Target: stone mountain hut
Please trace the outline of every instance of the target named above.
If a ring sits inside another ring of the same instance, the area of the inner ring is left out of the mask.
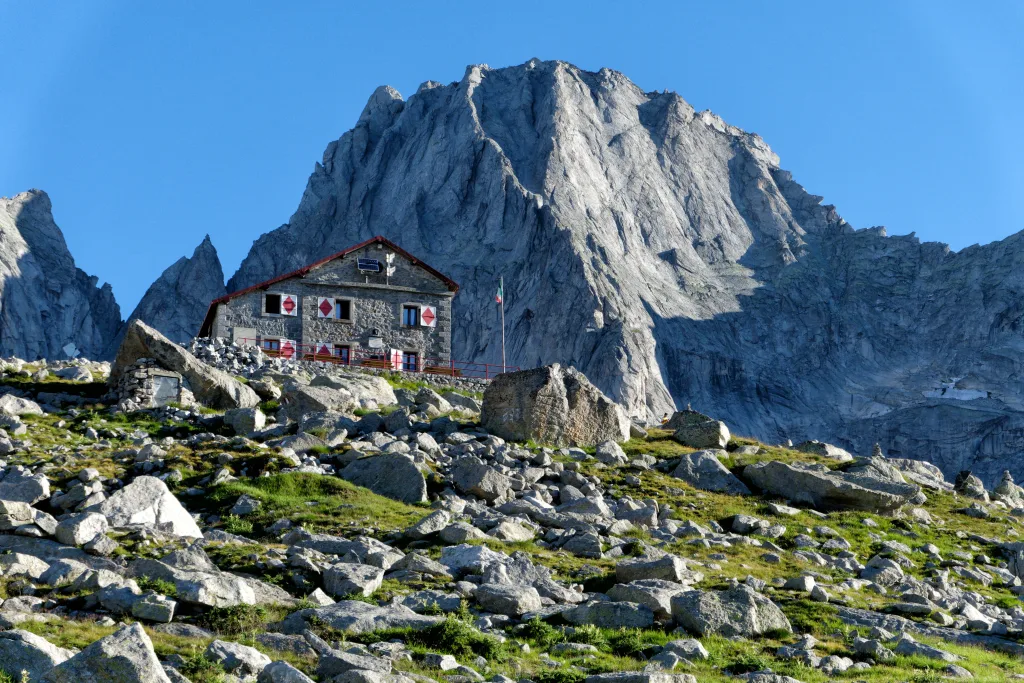
[[[451,360],[452,302],[459,285],[384,237],[378,236],[299,269],[218,298],[211,303],[198,336],[221,337],[240,343],[257,345],[269,355],[411,371],[443,371]]]

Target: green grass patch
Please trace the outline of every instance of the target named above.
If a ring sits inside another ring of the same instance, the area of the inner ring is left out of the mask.
[[[261,501],[262,505],[258,511],[246,517],[255,526],[265,526],[280,518],[285,518],[311,529],[332,533],[336,533],[362,526],[371,526],[383,531],[402,529],[416,522],[425,515],[424,509],[394,501],[335,477],[306,473],[285,473],[271,476],[240,480],[223,484],[210,491],[209,500],[215,507],[228,508],[244,493]]]

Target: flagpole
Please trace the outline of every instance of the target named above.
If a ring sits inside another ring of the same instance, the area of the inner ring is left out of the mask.
[[[501,323],[502,345],[502,372],[504,373],[506,369],[505,335],[504,304],[504,300],[503,275],[500,279],[501,303],[500,301],[501,309]]]

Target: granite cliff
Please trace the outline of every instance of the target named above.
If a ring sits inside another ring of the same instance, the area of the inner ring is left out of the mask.
[[[150,287],[126,322],[113,347],[113,352],[118,348],[120,339],[131,322],[137,319],[149,324],[173,341],[184,345],[197,334],[211,301],[225,294],[224,275],[216,249],[207,235],[190,257],[182,257],[164,271]]]
[[[120,310],[108,283],[99,288],[97,278],[87,274],[77,267],[60,230],[54,222],[50,200],[45,191],[31,190],[10,198],[0,197],[0,356],[17,356],[27,360],[68,358],[67,350],[78,351],[84,357],[101,358],[121,323]]]
[[[289,223],[259,238],[227,287],[231,290],[271,277],[376,234],[386,235],[459,281],[454,342],[456,358],[496,361],[501,353],[493,294],[499,275],[505,276],[509,362],[526,367],[553,362],[575,365],[637,416],[656,416],[685,404],[728,420],[736,431],[770,440],[815,438],[834,441],[865,454],[877,440],[889,454],[932,460],[949,473],[971,467],[993,482],[1004,466],[1024,476],[1013,456],[1024,451],[1024,417],[1020,384],[1024,320],[1022,235],[959,252],[909,236],[887,237],[883,228],[856,229],[793,180],[761,137],[731,126],[710,111],[697,112],[674,92],[645,92],[615,71],[588,72],[565,63],[532,61],[509,69],[470,66],[461,80],[445,86],[429,81],[407,100],[389,86],[374,92],[354,128],[327,146]]]

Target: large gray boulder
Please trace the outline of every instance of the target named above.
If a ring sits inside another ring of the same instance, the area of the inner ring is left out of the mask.
[[[600,602],[591,602],[570,608],[561,613],[562,618],[574,625],[592,624],[599,627],[615,629],[622,628],[649,628],[654,622],[654,613],[651,608],[645,605],[631,602],[616,602],[602,601]]]
[[[151,526],[183,538],[202,538],[202,533],[195,521],[171,492],[162,480],[151,476],[139,476],[129,484],[116,492],[99,504],[89,507],[86,511],[99,513],[106,517],[111,527],[121,527],[137,524]]]
[[[456,488],[463,493],[468,493],[488,501],[493,501],[508,495],[511,491],[511,479],[474,456],[466,456],[456,461],[450,473],[451,479]]]
[[[369,489],[379,495],[406,503],[418,503],[427,501],[427,487],[424,475],[413,459],[403,454],[393,453],[364,456],[349,463],[338,473],[342,478],[352,483]]]
[[[22,467],[16,467],[9,470],[0,483],[0,500],[26,503],[30,505],[46,499],[50,496],[50,486],[47,477],[43,474],[34,474]]]
[[[57,647],[40,636],[21,630],[0,631],[0,671],[4,671],[11,675],[14,681],[20,681],[23,674],[27,674],[29,681],[36,681],[53,668],[72,657],[75,651]]]
[[[897,470],[880,458],[859,459],[857,465],[844,471],[831,470],[823,465],[770,461],[744,467],[743,475],[747,482],[764,492],[786,498],[794,502],[806,504],[822,510],[842,510],[849,509],[882,512],[891,512],[910,502],[920,491],[920,486],[906,482]]]
[[[727,447],[730,437],[730,432],[725,424],[708,416],[692,410],[677,411],[662,428],[674,431],[673,439],[685,445],[697,448],[721,449]]]
[[[676,469],[672,472],[672,476],[682,480],[697,489],[739,495],[750,495],[750,490],[741,480],[731,473],[719,459],[720,455],[724,456],[727,452],[720,450],[702,450],[683,455]]]
[[[542,606],[541,598],[536,589],[531,586],[493,583],[486,583],[479,586],[474,595],[475,599],[481,608],[486,611],[513,617],[519,617],[526,613],[540,610]]]
[[[141,358],[151,358],[164,368],[181,374],[188,383],[190,389],[197,400],[207,406],[220,409],[247,408],[258,406],[261,400],[253,390],[227,373],[207,365],[156,330],[139,320],[135,320],[128,327],[111,370],[109,383],[115,386],[123,373],[130,371],[135,362]]]
[[[326,625],[337,630],[357,634],[392,628],[410,628],[414,630],[423,630],[441,621],[440,617],[421,615],[402,605],[377,606],[358,601],[345,600],[327,606],[300,610],[293,613],[278,624],[278,631],[287,634],[300,634],[308,629],[311,621]]]
[[[40,679],[44,683],[170,683],[147,635],[139,622],[123,627],[114,633],[93,643],[74,656],[60,664]]]
[[[693,633],[702,636],[711,635],[756,637],[775,632],[792,633],[792,627],[782,610],[767,597],[744,585],[740,585],[724,591],[688,591],[674,596],[671,601],[672,613],[676,623]]]
[[[11,394],[4,394],[0,399],[0,415],[5,415],[11,417],[19,417],[25,415],[43,415],[43,410],[37,403],[31,400],[15,396]]]
[[[378,567],[344,562],[335,564],[327,568],[323,575],[324,589],[327,594],[335,598],[343,598],[354,595],[368,596],[380,588],[383,578],[384,570]]]
[[[160,579],[175,584],[177,600],[207,607],[228,607],[244,604],[252,605],[267,601],[277,602],[272,595],[269,600],[261,601],[251,581],[219,570],[197,545],[186,549],[175,551],[158,560],[143,558],[136,559],[128,566],[128,575],[137,578]]]
[[[594,446],[606,441],[623,442],[629,439],[630,422],[624,410],[600,391],[580,372],[572,367],[563,367],[558,363],[540,368],[498,375],[485,389],[480,423],[491,433],[512,441],[533,441],[560,446]]]
[[[225,641],[217,639],[211,642],[204,653],[207,659],[220,664],[225,671],[241,676],[258,675],[271,663],[271,659],[255,648],[235,642]]]

